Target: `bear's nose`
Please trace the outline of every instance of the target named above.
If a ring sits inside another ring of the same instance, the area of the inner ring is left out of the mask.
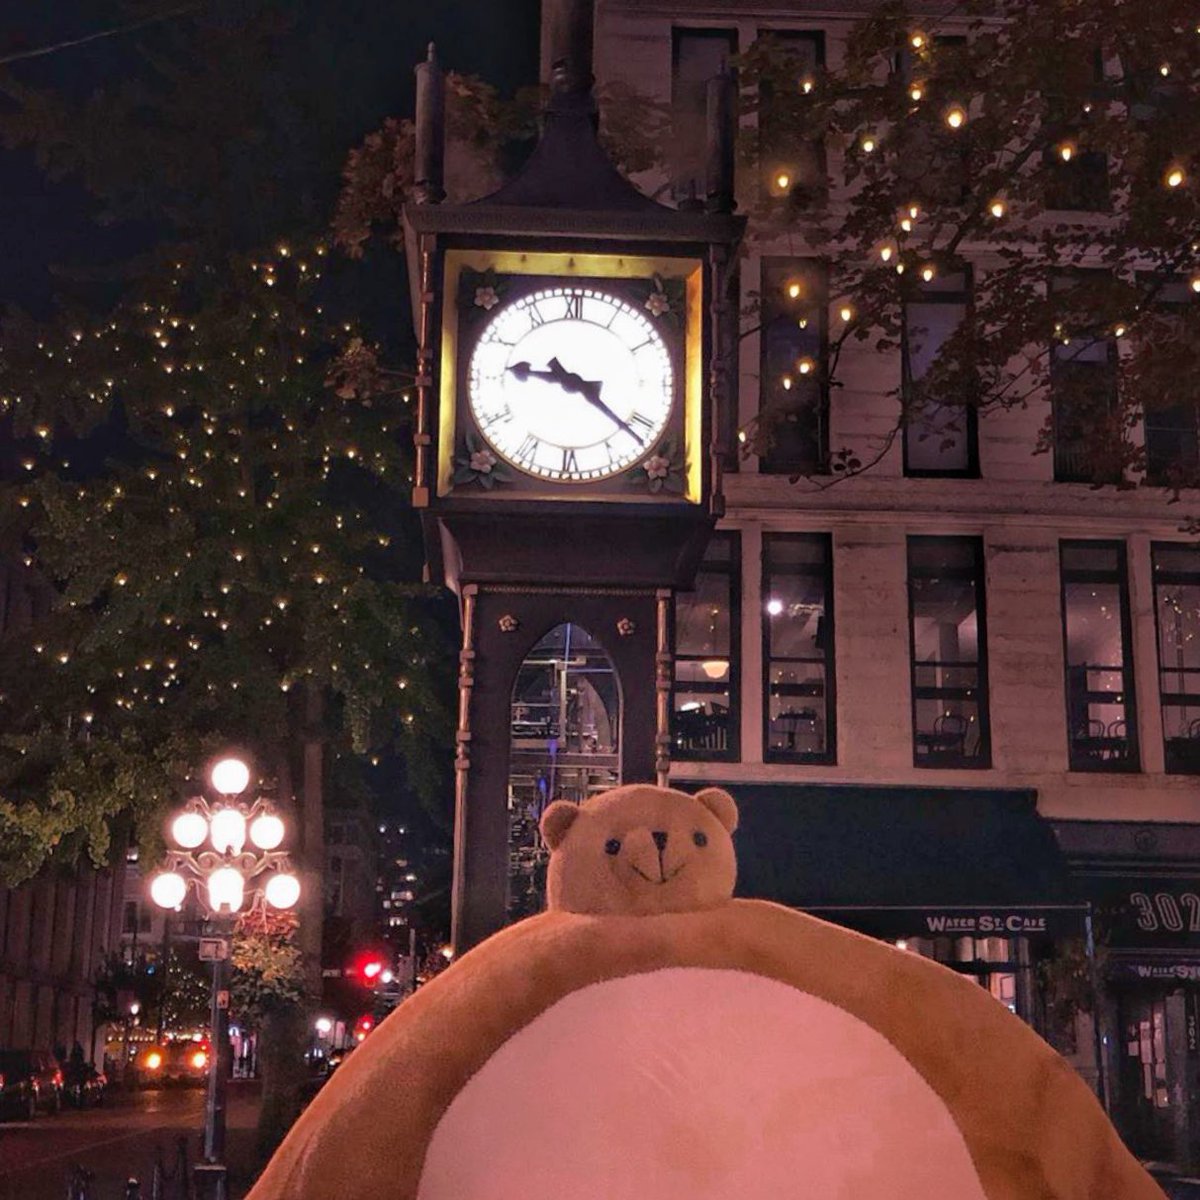
[[[657,848],[660,853],[664,850],[668,839],[668,834],[664,831],[652,831],[652,837]]]

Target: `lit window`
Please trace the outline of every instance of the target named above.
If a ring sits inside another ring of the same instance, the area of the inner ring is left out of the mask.
[[[1061,543],[1061,556],[1069,757],[1071,770],[1137,770],[1139,765],[1132,664],[1129,648],[1131,638],[1124,544],[1117,542],[1077,541]]]
[[[981,540],[973,537],[910,537],[908,541],[914,764],[919,767],[990,767],[990,748],[986,654],[983,553]]]

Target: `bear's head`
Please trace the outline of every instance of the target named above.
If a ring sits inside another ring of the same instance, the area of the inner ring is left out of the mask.
[[[693,795],[648,784],[630,784],[593,797],[580,804],[558,800],[547,808],[540,823],[543,837],[551,852],[547,882],[548,909],[581,913],[645,915],[712,908],[731,899],[736,876],[736,862],[731,836],[737,825],[737,808],[730,794],[711,786]]]

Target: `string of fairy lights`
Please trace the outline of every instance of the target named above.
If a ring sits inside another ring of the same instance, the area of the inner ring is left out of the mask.
[[[832,363],[847,338],[866,329],[882,299],[872,285],[872,265],[889,268],[897,276],[910,275],[929,285],[938,277],[938,253],[931,249],[924,253],[906,244],[927,215],[939,218],[929,222],[929,240],[934,242],[944,226],[940,214],[926,214],[922,204],[912,200],[897,208],[893,232],[876,241],[871,259],[850,273],[871,297],[871,302],[856,303],[853,294],[834,299],[829,308],[841,324],[830,346]],[[911,76],[904,85],[910,116],[924,112],[927,104],[937,103],[936,119],[951,135],[966,132],[972,121],[973,102],[964,97],[936,98],[934,60],[938,39],[922,28],[907,33],[905,48],[912,65]],[[973,196],[964,204],[966,224],[951,241],[956,249],[967,227],[982,220],[979,232],[986,239],[1013,215],[1013,200],[1001,189],[981,199]],[[1133,325],[1154,308],[1153,304],[1133,304],[1127,314],[1098,328],[1070,331],[1059,321],[1054,322],[1052,340],[1059,345],[1084,344],[1128,335]],[[1077,136],[1056,136],[1052,125],[1044,148],[1034,139],[1023,151],[1004,146],[998,151],[998,162],[1007,156],[1014,173],[1032,164],[1032,148],[1043,149],[1050,160],[1069,165],[1083,153]],[[866,119],[849,144],[865,163],[879,158],[898,123],[891,117],[880,126]],[[1184,280],[1191,295],[1200,295],[1200,230],[1193,230],[1173,256],[1174,276]],[[1161,168],[1160,185],[1169,196],[1189,192],[1193,182],[1185,156],[1174,155]],[[806,352],[772,383],[790,393],[801,379],[818,377],[824,364],[827,375],[833,369]],[[813,300],[801,279],[785,282],[783,296],[794,304],[798,328],[808,328]],[[797,180],[793,167],[775,166],[768,171],[769,194],[777,200],[790,194]],[[797,80],[797,96],[821,99],[822,79],[813,71],[804,71]],[[1170,61],[1163,60],[1153,72],[1160,81],[1173,80],[1178,74]],[[738,431],[740,443],[749,441],[750,426]],[[1093,102],[1083,103],[1083,118],[1093,115]]]
[[[308,677],[354,694],[355,703],[388,707],[403,728],[416,724],[423,700],[409,691],[425,637],[406,597],[419,589],[390,587],[368,573],[368,564],[391,545],[392,528],[360,503],[337,471],[365,472],[401,498],[406,481],[408,377],[381,369],[353,323],[333,323],[319,297],[328,249],[318,241],[303,247],[281,242],[273,254],[242,265],[247,278],[224,283],[201,265],[176,260],[147,297],[90,326],[82,322],[23,346],[10,337],[0,404],[31,446],[18,465],[25,479],[4,489],[35,537],[23,565],[60,586],[62,602],[36,623],[22,652],[35,670],[57,672],[71,701],[70,718],[89,728],[200,694],[258,704],[266,686],[283,695]],[[87,468],[87,439],[119,412],[131,436],[125,459]],[[62,699],[51,683],[44,704]]]

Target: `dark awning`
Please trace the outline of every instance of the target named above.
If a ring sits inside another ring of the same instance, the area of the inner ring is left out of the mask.
[[[1010,790],[723,783],[739,803],[740,823],[735,838],[739,865],[738,896],[776,901],[875,935],[889,937],[952,935],[1082,935],[1088,907],[1081,902],[1051,828],[1037,813],[1035,792]]]

